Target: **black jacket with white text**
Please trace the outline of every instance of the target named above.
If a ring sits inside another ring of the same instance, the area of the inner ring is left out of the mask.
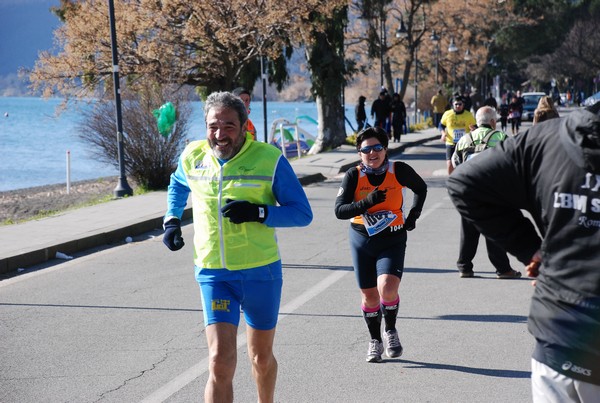
[[[524,264],[528,264],[536,251],[541,248],[542,264],[532,300],[528,324],[529,330],[538,341],[533,358],[568,376],[600,385],[600,117],[596,111],[582,109],[570,113],[567,117],[554,119],[537,124],[487,151],[486,158],[477,158],[458,167],[448,179],[448,191],[458,211],[485,235],[498,243]],[[530,220],[524,216],[521,210],[529,211],[534,220],[541,237]]]

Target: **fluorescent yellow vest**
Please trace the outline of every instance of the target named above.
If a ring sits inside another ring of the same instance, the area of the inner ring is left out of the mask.
[[[272,189],[274,174],[281,152],[272,145],[249,140],[248,137],[239,153],[221,166],[213,154],[207,141],[203,140],[190,143],[183,152],[181,161],[192,195],[194,225],[196,229],[194,237],[194,263],[201,268],[238,270],[258,267],[272,263],[280,259],[274,228],[255,222],[234,224],[222,216],[220,210],[226,199],[245,200],[256,204],[275,205],[276,201]]]

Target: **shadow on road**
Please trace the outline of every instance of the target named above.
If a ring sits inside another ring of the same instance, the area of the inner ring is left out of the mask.
[[[406,365],[405,368],[444,370],[460,372],[485,376],[505,378],[530,378],[531,374],[529,371],[508,370],[502,369],[478,368],[454,365],[422,362],[406,360],[384,360],[383,362],[391,363],[396,362],[402,364],[413,364],[411,365]]]

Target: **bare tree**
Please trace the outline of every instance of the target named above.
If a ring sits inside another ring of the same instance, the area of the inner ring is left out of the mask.
[[[177,159],[185,144],[191,110],[188,94],[146,81],[141,85],[136,85],[135,90],[127,89],[123,92],[123,132],[125,168],[127,175],[133,178],[138,185],[150,190],[164,189],[168,186],[170,175],[177,167]],[[84,113],[84,118],[78,129],[80,137],[92,147],[92,151],[99,160],[118,167],[118,152],[115,137],[115,126],[114,103],[105,101],[94,104],[94,108]],[[156,119],[152,112],[168,100],[174,105],[177,112],[177,118],[169,134],[165,137],[159,133]]]
[[[115,8],[119,45],[120,75],[129,83],[147,79],[160,84],[192,85],[202,93],[231,89],[242,80],[253,83],[261,72],[255,68],[261,57],[267,57],[274,67],[291,45],[311,47],[314,40],[323,39],[318,33],[325,29],[327,17],[345,4],[346,0],[234,0],[227,2],[216,0],[193,2],[186,0],[173,0],[166,2],[151,0],[125,1],[115,0]],[[66,23],[55,32],[58,53],[45,52],[41,54],[30,76],[34,89],[43,90],[45,95],[57,93],[82,97],[110,88],[112,68],[106,4],[104,0],[63,0],[61,15]],[[327,119],[318,132],[323,144],[340,143],[327,138],[338,131],[338,121]],[[342,78],[344,71],[335,71]],[[320,116],[326,116],[320,106]]]

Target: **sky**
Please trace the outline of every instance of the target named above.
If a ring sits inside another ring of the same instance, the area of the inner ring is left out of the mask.
[[[40,50],[51,50],[53,43],[52,31],[60,25],[58,18],[49,11],[51,7],[60,5],[60,0],[0,0],[0,75],[15,73],[22,67],[32,68]]]

